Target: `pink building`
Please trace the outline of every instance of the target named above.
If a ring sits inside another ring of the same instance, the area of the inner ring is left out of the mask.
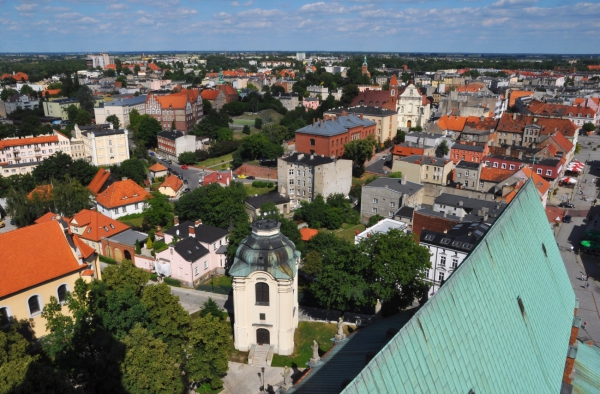
[[[302,104],[306,109],[306,111],[309,111],[311,109],[315,110],[318,108],[319,104],[319,99],[317,98],[310,97],[308,98],[303,98]]]
[[[202,220],[186,221],[180,224],[176,216],[175,221],[176,225],[170,229],[164,232],[165,241],[170,247],[156,255],[155,268],[157,272],[181,281],[183,285],[193,287],[209,277],[211,273],[223,274],[225,270],[226,256],[229,234],[227,230],[202,224]]]

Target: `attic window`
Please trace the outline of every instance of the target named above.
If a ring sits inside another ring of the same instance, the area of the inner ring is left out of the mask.
[[[468,243],[464,243],[463,246],[463,248],[467,250],[471,250],[473,247],[473,245]]]
[[[452,241],[452,246],[459,247],[462,245],[462,242],[454,241],[453,243]]]
[[[450,239],[448,238],[443,238],[440,243],[442,244],[446,244],[445,245],[450,243]]]
[[[128,197],[127,196],[123,196],[122,200],[123,199],[127,199]]]
[[[91,232],[91,228],[88,228],[87,233],[89,234]]]
[[[106,226],[102,227],[104,228],[106,232],[108,232],[108,228]]]
[[[434,239],[434,235],[430,234],[429,234],[427,235],[426,235],[424,239],[430,241]]]
[[[134,197],[138,196],[138,194],[136,193],[134,193],[133,196]]]
[[[112,229],[115,229],[114,225],[111,223],[110,226]]]
[[[197,246],[195,246],[195,249],[199,250],[199,247]]]

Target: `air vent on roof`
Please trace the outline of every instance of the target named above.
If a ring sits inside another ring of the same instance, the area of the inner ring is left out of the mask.
[[[192,251],[191,250],[187,250],[187,251],[188,254],[192,254]]]
[[[87,233],[90,233],[91,232],[91,228],[92,227],[88,228]]]

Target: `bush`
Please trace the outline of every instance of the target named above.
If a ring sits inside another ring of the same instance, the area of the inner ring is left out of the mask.
[[[219,157],[233,152],[237,150],[241,144],[241,140],[234,140],[230,141],[221,141],[217,142],[210,146],[209,151],[209,158]]]
[[[179,280],[168,277],[165,277],[164,280],[165,283],[171,286],[177,287],[181,287],[181,284]]]
[[[117,264],[117,261],[111,258],[101,255],[99,255],[99,260],[102,262],[109,264]]]
[[[203,161],[208,159],[209,157],[209,152],[205,150],[196,150],[195,153],[197,162],[198,161]]]
[[[168,247],[168,245],[163,241],[157,241],[159,242],[155,242],[153,246],[155,253],[158,253],[163,251],[167,249]]]
[[[273,182],[259,181],[253,181],[252,186],[256,188],[273,188],[274,184]]]
[[[158,275],[155,273],[151,273],[150,278],[151,281],[156,282],[157,282],[158,278]]]

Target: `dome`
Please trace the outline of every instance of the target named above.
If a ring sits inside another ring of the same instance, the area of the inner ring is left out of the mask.
[[[275,279],[291,279],[295,277],[296,273],[296,259],[300,257],[300,252],[296,251],[295,244],[282,234],[280,230],[280,223],[274,220],[260,220],[253,223],[251,227],[252,231],[241,243],[236,252],[233,264],[229,272],[230,276],[246,276],[255,271],[262,271],[267,272],[272,275]]]

